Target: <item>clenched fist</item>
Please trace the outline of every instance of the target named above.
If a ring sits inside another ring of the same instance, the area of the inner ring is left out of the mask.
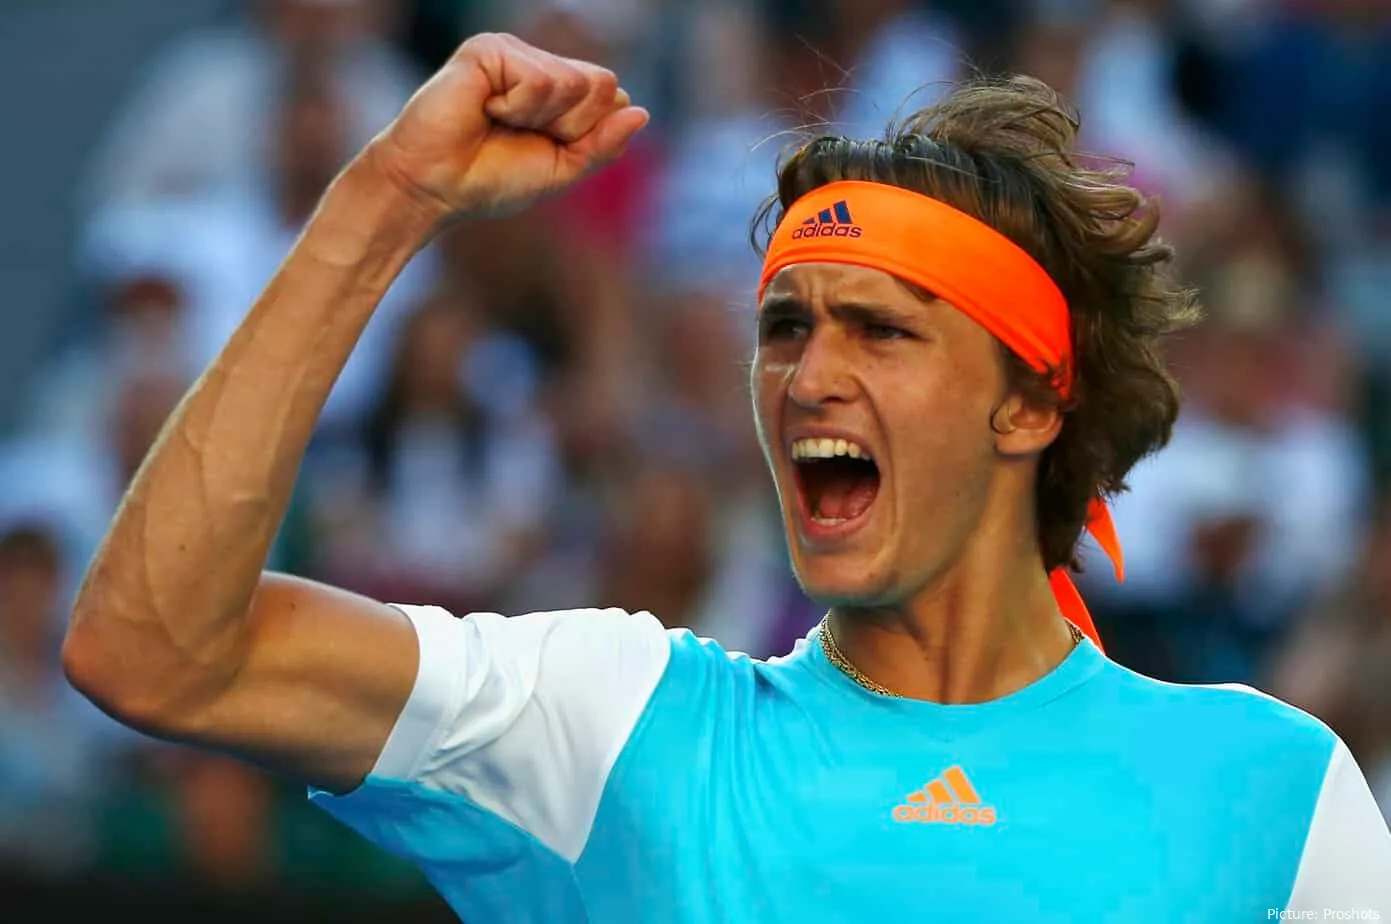
[[[397,187],[444,219],[454,216],[482,217],[515,211],[545,195],[563,189],[594,168],[619,156],[632,136],[648,122],[648,112],[631,104],[613,73],[599,66],[550,54],[507,34],[482,34],[465,41],[447,64],[413,96],[394,123],[373,141],[362,156]]]

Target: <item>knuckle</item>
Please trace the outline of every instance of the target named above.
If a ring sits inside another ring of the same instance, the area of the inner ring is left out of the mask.
[[[554,78],[556,91],[568,98],[577,98],[585,94],[588,88],[588,82],[584,74],[580,69],[573,67],[565,67],[557,71]]]
[[[534,90],[540,94],[545,95],[552,93],[556,88],[556,77],[552,74],[545,71],[539,71],[529,76],[529,80]]]
[[[459,46],[459,53],[476,55],[484,53],[497,54],[514,53],[521,41],[511,34],[498,32],[483,32],[472,35]]]
[[[606,96],[610,96],[616,93],[618,88],[618,79],[615,73],[606,69],[598,69],[591,78],[592,88],[598,93]]]
[[[495,46],[500,43],[501,36],[495,33],[478,33],[465,40],[460,47],[463,50],[474,50],[483,49]]]

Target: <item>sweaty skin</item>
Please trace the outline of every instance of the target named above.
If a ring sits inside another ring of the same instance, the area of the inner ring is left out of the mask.
[[[414,632],[401,614],[380,603],[310,582],[263,573],[268,550],[286,509],[301,459],[327,396],[371,314],[401,269],[449,220],[505,214],[564,187],[618,155],[648,119],[605,69],[542,52],[509,35],[471,37],[407,105],[397,120],[357,156],[332,185],[291,253],[222,352],[184,398],[134,480],[80,589],[63,650],[64,669],[73,685],[119,720],[150,735],[222,750],[332,792],[348,791],[368,774],[410,692],[419,661]]]

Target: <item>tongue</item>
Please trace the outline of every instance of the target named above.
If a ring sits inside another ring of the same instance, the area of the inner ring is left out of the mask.
[[[814,514],[820,520],[849,520],[863,514],[873,502],[878,490],[878,477],[872,465],[838,460],[830,460],[815,464],[815,484],[816,492]]]

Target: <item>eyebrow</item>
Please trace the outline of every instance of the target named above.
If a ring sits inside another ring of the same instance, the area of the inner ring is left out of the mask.
[[[811,312],[801,300],[791,296],[772,296],[764,299],[758,311],[760,318],[802,318],[808,316]]]
[[[838,320],[862,325],[871,324],[903,325],[922,320],[919,316],[900,308],[880,302],[842,301],[829,306],[829,314]],[[786,318],[806,318],[813,312],[802,300],[792,296],[773,296],[765,299],[759,314],[767,318],[781,319]]]

